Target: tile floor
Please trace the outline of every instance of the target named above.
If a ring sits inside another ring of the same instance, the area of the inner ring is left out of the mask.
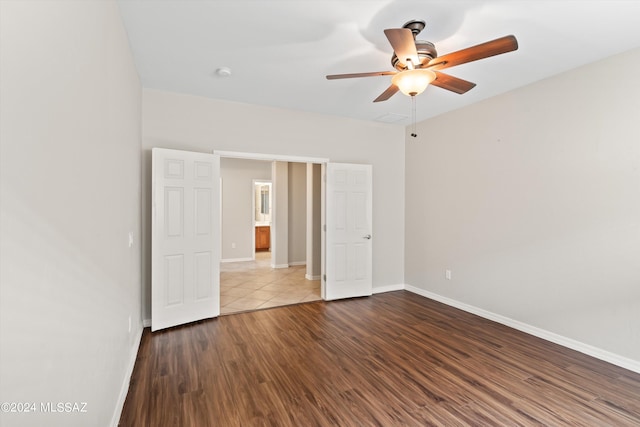
[[[305,280],[305,266],[295,266],[284,269],[274,269],[270,267],[271,252],[257,252],[255,261],[238,262],[221,264],[220,282],[221,296],[221,314],[227,314],[286,305],[304,302],[320,300],[320,280]]]

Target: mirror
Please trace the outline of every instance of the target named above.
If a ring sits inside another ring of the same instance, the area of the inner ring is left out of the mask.
[[[255,201],[255,223],[263,225],[269,225],[271,221],[271,209],[272,205],[271,200],[271,182],[258,182],[256,181],[254,185]]]
[[[260,213],[264,215],[268,215],[269,213],[269,187],[265,185],[260,187]]]

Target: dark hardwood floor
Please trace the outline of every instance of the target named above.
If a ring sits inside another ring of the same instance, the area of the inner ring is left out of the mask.
[[[156,333],[145,330],[120,426],[200,426],[456,426],[461,425],[640,426],[640,375],[406,291],[398,291],[356,299],[331,302],[315,302],[226,316]]]

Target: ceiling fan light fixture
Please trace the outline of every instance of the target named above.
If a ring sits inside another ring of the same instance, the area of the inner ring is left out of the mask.
[[[415,69],[411,70],[405,70],[395,74],[392,78],[392,83],[399,88],[402,93],[408,96],[413,96],[418,95],[424,91],[432,81],[436,80],[436,76],[433,71],[421,69]]]

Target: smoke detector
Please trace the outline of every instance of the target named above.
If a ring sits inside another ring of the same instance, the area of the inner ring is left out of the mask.
[[[217,76],[222,77],[227,77],[231,76],[231,69],[227,67],[219,67],[215,72]]]

